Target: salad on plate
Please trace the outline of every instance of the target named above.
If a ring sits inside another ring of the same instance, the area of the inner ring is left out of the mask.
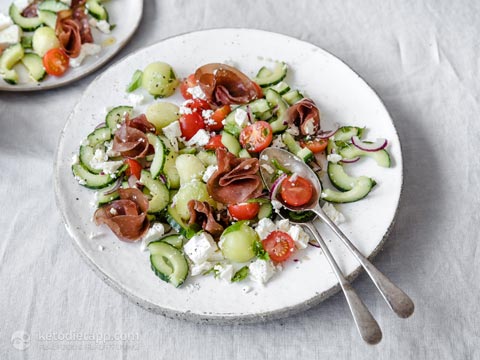
[[[149,251],[152,270],[161,279],[179,288],[189,276],[211,276],[229,282],[240,282],[248,278],[264,285],[284,266],[296,261],[297,253],[308,251],[309,244],[316,245],[302,227],[277,216],[282,204],[273,195],[279,192],[282,201],[292,206],[303,205],[312,198],[312,186],[309,181],[287,170],[277,160],[262,164],[263,170],[278,178],[271,190],[266,188],[260,176],[259,154],[268,147],[284,148],[311,166],[323,182],[322,200],[326,202],[323,207],[331,219],[338,222],[346,220],[333,204],[359,201],[371,192],[377,182],[367,176],[354,177],[348,173],[348,165],[368,156],[381,167],[390,167],[391,163],[385,139],[365,141],[365,128],[338,125],[328,129],[322,129],[320,111],[314,100],[304,96],[300,89],[292,88],[286,81],[288,66],[283,61],[262,67],[252,79],[233,66],[221,63],[204,64],[180,82],[172,66],[163,62],[153,62],[141,70],[135,71],[126,89],[134,105],[119,105],[108,109],[105,121],[97,126],[81,143],[78,153],[74,155],[72,171],[79,184],[95,190],[95,208],[92,220],[99,226],[107,226],[122,241],[139,242],[142,249]],[[179,90],[184,100],[180,103],[164,101]],[[144,112],[138,110],[147,99],[148,103]],[[291,214],[291,216],[309,217],[309,213]]]
[[[0,12],[0,77],[9,84],[14,85],[21,83],[24,79],[18,74],[25,70],[28,74],[28,81],[41,82],[48,76],[61,76],[67,72],[70,67],[80,67],[86,56],[94,56],[101,52],[102,46],[95,42],[95,32],[109,34],[114,27],[110,22],[108,11],[101,0],[16,0],[11,3],[7,15]]]

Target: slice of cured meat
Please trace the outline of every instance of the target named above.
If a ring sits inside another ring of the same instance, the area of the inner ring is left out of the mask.
[[[290,126],[294,125],[298,127],[301,134],[305,136],[310,135],[315,135],[320,129],[320,115],[319,110],[312,99],[305,98],[290,106],[287,111],[285,120]]]
[[[209,233],[216,238],[220,237],[220,236],[223,231],[223,226],[216,221],[214,216],[214,212],[212,208],[209,203],[196,200],[190,200],[188,203],[188,209],[190,213],[190,217],[188,225],[199,224],[201,225],[202,229]]]

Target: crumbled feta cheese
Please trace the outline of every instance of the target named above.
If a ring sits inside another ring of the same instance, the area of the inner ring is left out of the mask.
[[[17,8],[18,8],[19,12],[23,12],[23,10],[29,6],[33,1],[34,0],[15,0],[14,3]]]
[[[192,112],[193,112],[191,107],[188,107],[189,104],[193,103],[193,100],[187,100],[180,106],[179,111],[180,114],[192,114]]]
[[[187,91],[188,93],[192,95],[193,98],[198,98],[204,100],[206,100],[206,96],[202,90],[200,86],[196,85],[198,86],[188,88]]]
[[[0,31],[5,29],[13,25],[13,22],[10,17],[5,15],[2,13],[0,13]]]
[[[312,135],[314,134],[315,126],[314,121],[313,119],[309,119],[304,123],[304,127],[303,128],[307,136],[308,135]]]
[[[140,248],[141,251],[146,251],[147,247],[150,242],[158,240],[164,235],[165,231],[164,225],[162,223],[156,222],[151,226],[147,232],[142,238],[142,240]]]
[[[105,152],[108,157],[116,157],[121,155],[120,152],[114,151],[113,148],[113,141],[108,141],[110,142],[105,142],[106,150],[106,152]]]
[[[190,268],[190,272],[191,276],[197,276],[202,274],[212,269],[213,265],[213,264],[207,261],[197,265],[195,264],[193,264]]]
[[[113,174],[124,164],[123,161],[106,161],[108,162],[104,162],[102,166],[102,169],[105,174],[109,174],[111,175]]]
[[[331,162],[336,164],[337,163],[342,160],[342,156],[338,154],[334,153],[333,154],[329,154],[327,157],[327,161]]]
[[[208,132],[204,129],[199,129],[195,134],[190,140],[186,142],[187,147],[188,146],[202,146],[206,145],[209,141],[210,140],[210,136]]]
[[[109,34],[111,31],[111,27],[109,23],[105,20],[101,20],[99,21],[94,18],[91,18],[89,21],[90,26],[97,28],[97,29],[106,34]]]
[[[286,148],[286,146],[282,140],[281,135],[279,135],[274,137],[271,145],[272,147],[281,148]]]
[[[344,222],[345,220],[345,216],[340,212],[330,203],[325,203],[322,208],[322,209],[325,213],[334,223],[338,225]]]
[[[282,203],[280,201],[273,199],[271,202],[273,209],[277,212],[283,207]]]
[[[234,119],[237,124],[240,128],[243,128],[249,124],[248,117],[248,115],[246,111],[242,109],[238,108],[235,111],[235,115]]]
[[[0,31],[0,48],[3,48],[16,43],[20,42],[22,34],[22,31],[20,27],[16,25],[10,25],[10,26]]]
[[[264,218],[260,220],[255,228],[255,230],[259,236],[262,240],[266,238],[270,232],[274,231],[276,228],[275,224],[271,219],[267,218]]]
[[[252,280],[262,285],[266,283],[275,273],[275,268],[271,261],[262,260],[257,258],[254,262],[249,265],[249,275]]]
[[[162,128],[162,130],[164,134],[170,142],[175,151],[178,151],[178,138],[181,138],[182,135],[179,121],[177,120]]]
[[[216,276],[217,279],[222,280],[229,282],[231,282],[231,280],[234,274],[234,269],[232,265],[230,264],[218,264],[213,267],[215,272]]]
[[[211,125],[212,125],[212,122],[215,123],[215,121],[211,119],[212,114],[213,116],[214,111],[212,110],[202,110],[202,117],[204,118],[205,122]]]
[[[86,183],[86,181],[78,176],[75,176],[75,178],[78,182],[80,185],[85,185]]]
[[[291,225],[288,219],[282,219],[277,221],[276,220],[276,225],[277,229],[284,232],[288,232],[290,228]]]
[[[298,136],[300,133],[298,127],[295,125],[291,124],[286,130],[286,132],[290,133],[293,136]]]
[[[287,233],[291,236],[294,241],[297,248],[300,249],[305,249],[308,245],[308,241],[309,243],[310,239],[307,233],[303,231],[303,229],[298,225],[292,225],[288,231]]]
[[[114,216],[118,215],[118,213],[116,209],[112,207],[109,212]]]
[[[224,260],[225,259],[222,252],[219,250],[217,250],[209,256],[207,260],[211,262],[219,262]]]
[[[269,174],[273,174],[275,171],[275,169],[271,166],[267,164],[263,164],[261,165]]]
[[[75,165],[79,163],[79,156],[78,154],[74,154],[72,157],[72,161],[71,165]]]
[[[101,46],[97,44],[89,43],[83,43],[81,47],[80,54],[75,58],[71,58],[70,61],[70,66],[76,68],[74,67],[79,67],[83,61],[87,56],[92,56],[98,54],[101,50]]]
[[[144,95],[140,94],[130,93],[128,96],[129,101],[134,105],[132,106],[137,106],[142,104],[143,103],[145,98]]]
[[[191,238],[184,246],[184,250],[187,255],[194,264],[200,264],[206,261],[210,255],[212,255],[217,249],[216,243],[214,241],[211,235],[207,233],[202,231]]]
[[[210,178],[213,174],[218,168],[218,166],[216,165],[209,165],[206,169],[203,175],[202,179],[206,184]]]
[[[103,162],[108,160],[108,157],[103,149],[96,149],[93,157],[90,164],[93,168],[97,169],[101,169],[102,168],[97,165],[104,163]]]

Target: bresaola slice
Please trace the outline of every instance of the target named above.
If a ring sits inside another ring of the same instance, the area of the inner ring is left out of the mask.
[[[192,225],[197,223],[201,223],[202,229],[209,233],[216,238],[220,237],[224,229],[222,225],[218,223],[215,219],[213,210],[209,203],[196,200],[190,200],[188,203],[188,209],[190,213],[190,217],[188,225]]]
[[[289,107],[287,111],[285,120],[289,126],[294,125],[299,128],[300,132],[303,136],[312,135],[316,134],[320,128],[320,115],[319,110],[312,99],[305,98],[295,103]]]
[[[238,158],[224,149],[217,149],[216,153],[218,169],[212,175],[207,183],[207,189],[211,197],[217,201],[226,204],[234,204],[241,203],[253,198],[260,196],[262,192],[262,180],[258,174],[259,166],[259,161],[255,158]]]
[[[120,153],[122,156],[135,159],[144,157],[151,152],[149,143],[145,133],[150,132],[155,133],[156,130],[154,125],[149,122],[144,114],[132,119],[126,119],[125,121],[115,133],[112,150]]]
[[[245,104],[262,96],[260,87],[253,82],[250,78],[237,69],[228,65],[219,63],[210,63],[202,66],[195,71],[195,78],[206,97],[207,101],[218,106],[234,104]]]
[[[136,189],[118,189],[120,200],[115,200],[97,209],[94,215],[94,220],[97,225],[106,224],[120,240],[131,242],[139,240],[146,232],[149,227],[149,221],[146,215],[148,208],[148,200],[140,190]]]
[[[156,129],[154,125],[148,121],[146,115],[142,114],[132,119],[128,119],[128,114],[126,114],[127,118],[125,122],[128,127],[132,127],[137,129],[145,133],[149,132],[154,133],[156,132]]]
[[[83,7],[78,7],[74,10],[63,10],[58,12],[55,30],[57,37],[59,40],[61,47],[69,57],[74,58],[78,57],[80,53],[82,43],[93,43],[93,38],[87,16],[85,15]]]

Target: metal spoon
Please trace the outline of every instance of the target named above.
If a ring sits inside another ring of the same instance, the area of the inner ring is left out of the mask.
[[[314,189],[314,193],[310,202],[300,207],[292,207],[281,202],[284,207],[292,211],[304,211],[309,210],[313,212],[323,221],[327,224],[356,258],[365,270],[391,309],[401,318],[408,318],[414,311],[414,305],[411,299],[400,289],[395,285],[363,256],[347,237],[329,217],[324,212],[320,206],[319,200],[322,189],[319,179],[313,170],[300,159],[289,152],[278,148],[268,148],[263,150],[260,156],[260,170],[263,180],[270,188],[274,182],[273,176],[274,172],[266,171],[272,169],[272,160],[274,159],[289,171],[307,179],[312,183]]]
[[[378,324],[374,318],[349,282],[347,281],[321,236],[314,225],[310,222],[298,222],[280,213],[280,217],[288,218],[290,222],[308,228],[311,233],[319,245],[326,257],[333,271],[336,276],[345,296],[356,326],[363,340],[369,344],[373,345],[379,343],[382,338],[382,333]]]

